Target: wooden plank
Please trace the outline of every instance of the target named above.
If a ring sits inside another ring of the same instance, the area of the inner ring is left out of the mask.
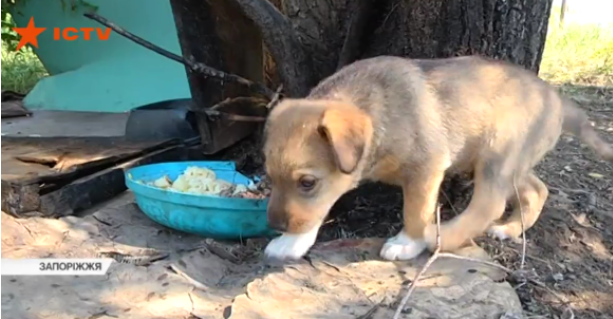
[[[2,211],[17,216],[21,214],[37,210],[40,202],[39,193],[39,185],[35,184],[31,185],[18,185],[7,182],[3,180],[1,183],[1,203]]]
[[[40,214],[45,217],[60,217],[70,215],[77,211],[89,208],[98,203],[112,198],[117,195],[126,190],[125,179],[124,172],[133,167],[149,164],[167,161],[174,161],[185,159],[186,153],[186,149],[184,145],[176,145],[144,155],[121,164],[82,178],[78,179],[56,191],[44,195],[40,197],[40,206],[38,210]]]
[[[2,179],[2,210],[15,216],[20,217],[36,216],[57,217],[67,215],[79,210],[88,208],[97,203],[115,196],[126,189],[123,174],[124,170],[134,166],[163,161],[176,160],[187,157],[186,147],[195,145],[200,143],[200,138],[196,137],[182,142],[178,140],[171,140],[161,143],[154,144],[134,152],[125,153],[109,157],[102,160],[77,165],[70,172],[50,173],[40,176],[23,177],[9,180]]]
[[[111,166],[126,160],[137,157],[155,150],[178,144],[178,140],[171,139],[163,141],[151,142],[132,142],[123,138],[61,138],[3,138],[2,149],[3,154],[2,161],[3,172],[2,180],[11,183],[25,185],[63,181],[65,183]]]

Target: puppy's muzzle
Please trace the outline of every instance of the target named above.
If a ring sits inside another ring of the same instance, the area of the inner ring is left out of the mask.
[[[289,223],[287,218],[279,216],[280,215],[274,214],[269,214],[267,222],[268,222],[268,226],[273,229],[280,232],[286,232],[288,228]]]

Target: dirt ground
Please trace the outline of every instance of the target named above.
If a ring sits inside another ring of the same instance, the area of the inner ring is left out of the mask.
[[[402,198],[396,188],[370,183],[345,196],[333,208],[329,222],[323,227],[309,260],[280,269],[263,264],[259,258],[264,241],[251,240],[239,245],[221,244],[166,229],[148,220],[136,209],[129,196],[114,200],[115,204],[59,220],[28,219],[18,221],[2,213],[2,258],[93,256],[127,257],[126,261],[114,264],[106,278],[24,277],[2,277],[2,311],[16,318],[286,318],[390,318],[404,287],[413,277],[427,256],[414,263],[391,263],[374,260],[382,239],[395,234],[400,228]],[[549,186],[550,196],[540,220],[527,234],[526,276],[509,276],[478,265],[448,260],[437,261],[403,313],[405,318],[519,318],[517,311],[522,307],[524,318],[613,318],[613,166],[600,160],[574,138],[564,136],[556,149],[539,165],[538,173]],[[570,92],[589,113],[602,135],[613,144],[613,90],[572,88]],[[473,246],[465,253],[485,259],[489,257],[510,269],[519,269],[522,243],[501,242],[485,236],[475,240],[485,251]],[[441,195],[444,217],[449,218],[465,206],[471,188],[464,181],[448,181],[447,193]],[[250,150],[239,147],[222,154],[221,158],[239,158],[239,166],[248,174],[258,168],[260,160]]]
[[[266,240],[257,239],[239,243],[223,243],[170,230],[148,219],[137,207],[129,193],[102,208],[81,216],[71,216],[58,219],[32,218],[19,220],[2,213],[2,258],[111,258],[115,260],[105,276],[2,276],[2,317],[20,319],[104,319],[113,318],[146,319],[156,318],[175,319],[234,318],[239,319],[307,319],[311,318],[342,319],[390,319],[398,306],[398,299],[406,293],[406,288],[428,258],[426,253],[413,262],[390,262],[378,260],[377,256],[384,239],[340,239],[315,245],[304,260],[283,265],[276,265],[265,262],[261,255]],[[468,318],[481,319],[518,318],[522,311],[519,298],[500,270],[471,262],[443,259],[435,262],[422,279],[403,311],[401,318]],[[475,258],[491,260],[483,249],[473,246],[462,250],[460,254]]]

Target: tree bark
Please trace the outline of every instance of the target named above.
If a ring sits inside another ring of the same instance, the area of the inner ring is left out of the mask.
[[[181,40],[184,53],[210,61],[209,63],[230,66],[259,78],[259,70],[264,68],[269,85],[276,87],[282,83],[287,96],[299,97],[306,95],[312,86],[341,67],[359,59],[382,55],[393,55],[414,58],[440,58],[465,55],[483,55],[512,62],[538,73],[544,47],[552,0],[257,0],[230,0],[223,2],[212,1],[174,0],[173,11],[191,13],[190,28],[183,28]],[[240,52],[238,34],[244,34],[242,44],[250,52]],[[208,45],[199,47],[189,42],[203,38]],[[243,17],[249,19],[251,23],[245,23]],[[185,22],[177,21],[179,27]]]
[[[234,0],[240,6],[243,11],[258,27],[262,35],[268,49],[271,53],[277,65],[277,71],[284,84],[284,87],[290,95],[299,96],[305,96],[308,92],[308,88],[314,84],[311,72],[312,67],[309,59],[302,47],[288,20],[272,3],[265,0]]]
[[[412,58],[440,58],[465,55],[483,55],[512,62],[538,73],[546,36],[552,0],[341,0],[232,0],[239,2],[248,16],[253,17],[262,30],[271,29],[276,31],[262,31],[263,37],[276,65],[276,74],[268,74],[268,78],[276,78],[293,88],[289,94],[308,91],[307,87],[295,88],[314,83],[333,73],[340,67],[359,59],[381,55],[394,55]],[[274,5],[279,10],[261,9],[257,7],[268,7],[263,3]],[[291,51],[283,45],[275,49],[279,42],[291,43]],[[309,80],[298,83],[294,77],[303,75]],[[303,53],[304,57],[295,58],[295,52]],[[290,25],[291,31],[277,31]],[[265,27],[262,21],[269,22]],[[248,8],[245,3],[251,4]]]
[[[416,58],[440,58],[465,55],[483,55],[512,62],[538,73],[545,41],[551,4],[551,0],[509,0],[505,1],[497,0],[436,0],[434,1],[404,1],[397,5],[390,4],[389,15],[386,22],[381,24],[375,32],[368,55],[392,54]]]

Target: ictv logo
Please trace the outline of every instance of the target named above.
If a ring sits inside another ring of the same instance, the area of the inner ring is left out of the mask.
[[[83,27],[78,29],[74,27],[60,28],[53,28],[53,40],[58,41],[62,40],[69,41],[73,41],[80,38],[83,40],[88,41],[93,38],[97,38],[97,40],[104,41],[108,40],[111,32],[110,28],[103,29],[99,27]],[[26,28],[13,28],[14,31],[21,36],[21,37],[16,49],[18,51],[25,45],[29,43],[38,49],[37,37],[47,29],[43,27],[36,27],[32,16]]]

